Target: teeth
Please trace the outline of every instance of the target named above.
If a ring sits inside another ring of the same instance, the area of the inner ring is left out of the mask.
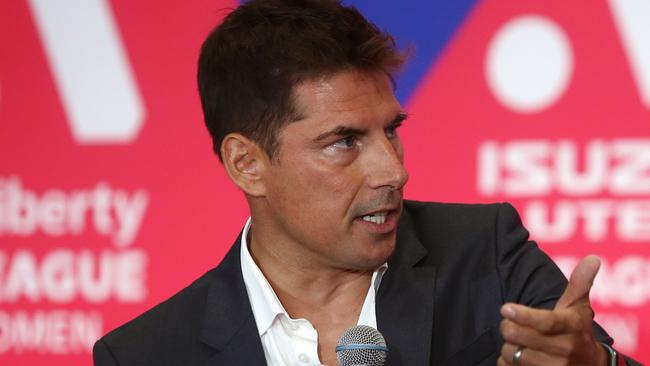
[[[382,212],[380,213],[376,213],[372,215],[366,215],[361,218],[365,221],[372,222],[376,224],[384,224],[386,220],[387,213],[386,212]]]

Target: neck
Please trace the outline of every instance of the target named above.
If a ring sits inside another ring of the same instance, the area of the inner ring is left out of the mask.
[[[250,228],[247,240],[249,244],[248,249],[252,257],[270,284],[281,302],[291,317],[296,318],[310,318],[310,314],[317,312],[322,313],[325,309],[336,318],[339,312],[349,311],[353,309],[360,311],[362,305],[370,285],[373,271],[357,271],[332,267],[313,259],[298,245],[292,245],[282,241],[271,235],[265,235],[261,224]]]

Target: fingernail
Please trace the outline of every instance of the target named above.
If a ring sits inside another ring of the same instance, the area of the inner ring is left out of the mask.
[[[504,309],[504,316],[510,319],[514,319],[516,314],[515,310],[513,307],[509,306],[505,306]]]

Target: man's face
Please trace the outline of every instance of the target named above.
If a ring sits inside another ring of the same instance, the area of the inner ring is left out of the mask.
[[[406,116],[393,94],[389,78],[383,73],[367,73],[356,71],[345,71],[313,81],[305,82],[295,88],[295,101],[300,120],[286,125],[278,134],[279,148],[276,161],[269,165],[264,177],[266,208],[273,218],[274,239],[282,241],[291,251],[290,255],[307,265],[322,265],[334,268],[357,270],[369,270],[385,262],[395,249],[397,223],[402,210],[402,189],[408,178],[403,165],[403,150],[396,130]]]

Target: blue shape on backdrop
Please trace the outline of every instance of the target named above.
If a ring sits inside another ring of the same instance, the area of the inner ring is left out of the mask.
[[[395,37],[399,46],[403,48],[410,45],[414,48],[412,56],[403,73],[397,80],[398,85],[396,95],[400,103],[406,103],[411,95],[427,72],[442,53],[450,39],[462,25],[465,18],[479,0],[414,0],[406,1],[384,0],[344,0],[344,4],[355,6],[381,29],[386,30]]]
[[[380,28],[386,30],[396,38],[399,47],[403,48],[411,46],[414,51],[403,73],[398,77],[396,95],[401,104],[405,104],[424,76],[440,55],[451,38],[461,26],[465,18],[479,0],[408,0],[399,2],[394,0],[343,0],[344,5],[352,5],[356,7]]]

